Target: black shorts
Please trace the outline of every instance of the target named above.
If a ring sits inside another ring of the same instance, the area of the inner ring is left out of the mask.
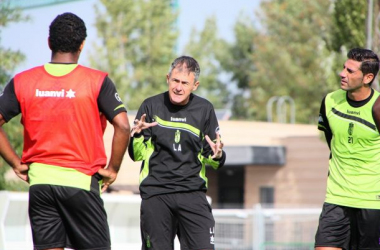
[[[107,250],[111,249],[110,236],[106,213],[103,201],[100,196],[99,185],[98,181],[100,177],[93,176],[91,182],[91,190],[89,191],[77,188],[63,186],[45,185],[40,184],[31,186],[29,192],[29,214],[32,230],[33,241],[35,250],[51,248],[62,248]]]
[[[315,239],[315,247],[333,247],[345,249],[346,250],[355,249],[380,249],[380,210],[374,209],[365,209],[353,208],[326,203],[324,203],[320,217],[319,224]]]
[[[170,250],[174,249],[174,239],[177,234],[182,250],[199,249],[214,249],[214,232],[215,222],[212,214],[212,210],[207,200],[204,192],[200,191],[194,192],[157,195],[141,201],[141,216],[140,220],[141,226],[142,250]]]

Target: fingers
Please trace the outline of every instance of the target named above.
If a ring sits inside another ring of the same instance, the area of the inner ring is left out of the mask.
[[[216,132],[216,144],[219,145],[220,143],[220,137],[219,132]]]
[[[101,191],[103,193],[108,189],[109,185],[110,184],[106,183],[104,184],[103,185]]]
[[[117,174],[114,173],[107,169],[100,168],[98,171],[98,173],[104,178],[102,179],[103,183],[101,189],[101,191],[102,193],[106,191],[109,187],[116,179]]]
[[[212,141],[209,137],[208,135],[205,135],[206,140],[212,148],[214,147],[214,143]]]
[[[150,123],[146,123],[146,128],[151,127],[158,125],[158,122],[154,122]]]
[[[216,132],[216,143],[215,143],[210,139],[208,135],[205,135],[206,140],[209,144],[212,149],[213,153],[214,154],[210,157],[213,159],[220,159],[218,158],[222,157],[222,149],[224,145],[221,141],[220,138],[220,136],[218,132]]]

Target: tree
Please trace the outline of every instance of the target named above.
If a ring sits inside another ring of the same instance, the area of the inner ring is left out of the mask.
[[[253,60],[254,44],[253,42],[257,32],[253,25],[253,20],[249,17],[241,14],[234,27],[235,40],[233,43],[223,42],[226,49],[223,53],[219,53],[218,59],[224,71],[229,72],[231,76],[230,83],[232,83],[235,88],[235,92],[231,98],[232,105],[230,105],[232,110],[232,119],[246,119],[254,116],[253,110],[248,107],[246,100],[247,94],[249,94],[251,78],[251,74],[255,69],[255,64]]]
[[[13,72],[19,63],[23,61],[26,57],[19,51],[13,51],[7,48],[0,46],[0,56],[1,60],[0,69],[0,92],[5,85],[9,80]],[[0,5],[0,31],[9,24],[13,22],[19,22],[29,20],[28,16],[23,16],[20,10],[10,8],[9,3],[5,2]],[[12,145],[16,148],[17,153],[21,154],[22,146],[22,127],[20,123],[18,117],[14,118],[8,123],[3,126],[5,131],[8,135]],[[10,169],[6,162],[1,158],[0,161],[0,190],[27,190],[27,185],[20,181],[10,181],[6,179],[6,174]],[[0,33],[0,41],[1,39],[1,31]]]
[[[166,77],[170,64],[175,58],[175,46],[177,41],[178,33],[175,23],[178,15],[176,9],[171,6],[172,0],[155,1],[153,0],[119,0],[111,1],[101,0],[102,6],[96,6],[96,24],[97,30],[102,42],[96,46],[96,54],[91,56],[91,64],[95,67],[108,72],[111,78],[115,83],[121,96],[122,96],[129,109],[137,109],[145,98],[163,91],[167,90]]]
[[[289,96],[295,101],[297,122],[308,123],[315,123],[319,112],[320,103],[324,95],[336,87],[334,67],[333,69],[335,55],[330,53],[326,46],[326,42],[329,38],[331,20],[329,11],[331,2],[323,0],[308,1],[304,0],[273,0],[262,2],[258,16],[261,26],[256,33],[250,28],[253,49],[245,50],[245,56],[252,64],[251,69],[246,75],[247,82],[241,81],[240,86],[246,88],[248,82],[249,94],[244,97],[245,103],[248,110],[249,119],[266,120],[267,115],[265,107],[272,96]]]
[[[220,58],[226,51],[225,43],[216,36],[218,31],[215,17],[210,17],[205,22],[204,29],[199,32],[193,28],[191,33],[189,42],[185,47],[184,53],[195,58],[200,65],[201,70],[200,79],[200,85],[197,90],[197,94],[207,99],[213,104],[215,108],[224,108],[228,102],[229,98],[229,93],[227,89],[227,85],[222,79],[221,73]]]
[[[332,19],[333,23],[331,31],[331,38],[330,47],[332,51],[341,52],[343,45],[347,49],[358,47],[365,47],[366,43],[366,21],[367,9],[368,5],[367,1],[345,0],[334,1],[334,10]]]

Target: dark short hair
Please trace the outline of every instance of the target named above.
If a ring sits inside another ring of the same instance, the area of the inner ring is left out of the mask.
[[[50,46],[53,53],[59,52],[70,53],[74,53],[79,51],[81,45],[87,36],[85,24],[81,18],[72,13],[67,12],[57,16],[50,25],[49,30],[49,36]]]
[[[369,84],[371,85],[377,74],[379,70],[379,58],[376,53],[375,53],[371,50],[360,48],[352,48],[347,54],[348,59],[351,59],[356,61],[361,62],[360,70],[363,72],[363,76],[370,73],[374,74],[374,78]]]
[[[172,70],[178,66],[181,66],[185,64],[189,72],[190,72],[194,73],[195,77],[195,82],[198,81],[200,73],[200,67],[197,61],[193,58],[189,56],[183,56],[176,58],[172,63],[170,67],[168,75],[170,76],[172,72]]]

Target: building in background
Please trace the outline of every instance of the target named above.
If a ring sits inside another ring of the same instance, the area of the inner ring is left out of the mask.
[[[288,124],[278,123],[220,120],[221,133],[227,155],[226,163],[224,167],[216,171],[209,167],[206,173],[209,185],[208,195],[212,200],[212,207],[217,208],[251,208],[256,204],[268,204],[277,207],[319,206],[324,202],[328,168],[329,150],[327,144],[321,139],[320,134],[315,125]],[[126,155],[117,180],[113,185],[114,192],[123,192],[138,193],[139,177],[141,162],[134,162]],[[110,148],[112,132],[112,126],[108,126],[105,135],[107,154]],[[134,116],[130,116],[129,120],[133,122]]]

